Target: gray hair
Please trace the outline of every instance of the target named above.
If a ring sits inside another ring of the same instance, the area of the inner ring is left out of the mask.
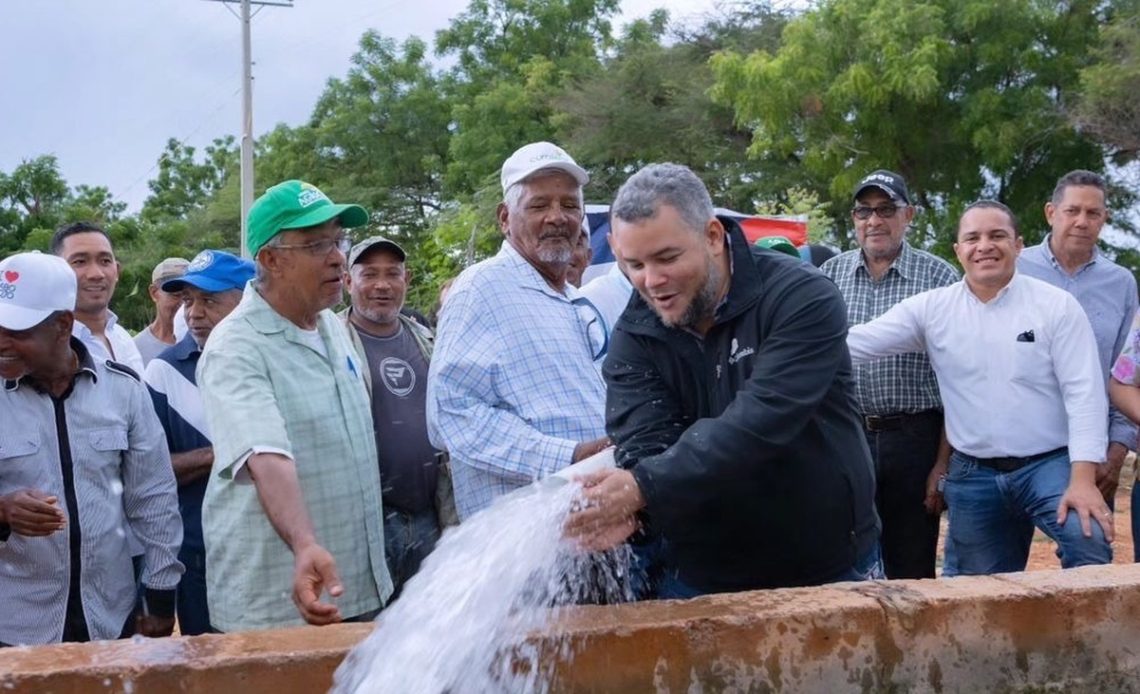
[[[515,211],[520,203],[525,190],[525,185],[535,178],[556,174],[570,176],[567,172],[559,168],[550,167],[537,170],[524,179],[516,182],[511,185],[504,191],[503,202],[509,211]],[[577,186],[579,204],[584,214],[584,193],[581,185]]]
[[[1059,205],[1064,197],[1065,190],[1069,187],[1092,187],[1099,190],[1107,201],[1106,183],[1103,177],[1091,171],[1078,169],[1067,173],[1058,180],[1054,189],[1051,200],[1054,205]]]
[[[611,205],[611,217],[627,222],[634,223],[653,218],[663,204],[674,208],[688,227],[697,232],[704,230],[708,222],[716,216],[711,199],[705,184],[686,166],[670,163],[660,163],[646,166],[633,175],[620,187]]]
[[[255,264],[255,280],[258,285],[264,285],[267,281],[269,276],[264,265],[260,262],[259,258],[255,256],[254,260]],[[281,246],[281,234],[279,232],[263,244],[261,248],[275,248]]]

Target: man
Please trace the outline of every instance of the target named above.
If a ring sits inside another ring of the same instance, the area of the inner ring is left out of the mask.
[[[450,493],[440,500],[440,485],[449,486],[446,478],[440,479],[441,456],[428,439],[425,406],[428,369],[434,337],[430,330],[402,313],[409,278],[405,251],[394,241],[375,235],[355,245],[349,254],[345,281],[352,303],[341,315],[360,361],[368,366],[362,373],[371,398],[372,417],[382,479],[386,552],[396,595],[434,547],[442,528],[441,514],[454,514],[454,506],[443,508]]]
[[[855,366],[855,391],[876,472],[876,506],[882,525],[881,549],[887,578],[934,578],[942,501],[936,482],[945,472],[950,453],[943,434],[943,411],[937,383],[926,354],[920,352],[898,355]],[[863,178],[854,189],[852,216],[858,247],[823,263],[821,270],[834,280],[846,302],[848,322],[852,326],[874,319],[904,298],[958,281],[957,273],[948,262],[908,244],[906,234],[915,212],[905,180],[893,171],[877,170]]]
[[[566,530],[589,549],[606,549],[625,540],[639,523],[662,539],[664,576],[657,592],[662,598],[687,598],[706,593],[806,585],[879,577],[878,524],[873,505],[874,483],[870,459],[855,409],[843,302],[835,286],[815,269],[779,252],[751,248],[735,221],[716,217],[706,187],[689,169],[673,164],[651,164],[635,174],[619,189],[612,206],[612,246],[638,292],[618,322],[604,370],[607,387],[607,428],[617,447],[618,469],[586,476],[583,507],[572,515]]]
[[[1105,183],[1102,177],[1090,171],[1075,170],[1059,178],[1050,201],[1045,204],[1045,217],[1052,230],[1040,244],[1026,249],[1017,260],[1019,271],[1065,290],[1075,297],[1089,319],[1097,344],[1098,356],[1106,384],[1115,359],[1124,347],[1137,306],[1137,282],[1132,273],[1101,254],[1097,247],[1099,235],[1108,218]],[[1115,408],[1109,406],[1107,464],[1098,467],[1098,485],[1110,507],[1114,507],[1114,499],[1122,467],[1128,450],[1136,446],[1137,430],[1130,420]]]
[[[983,200],[968,207],[960,219],[955,252],[966,273],[964,281],[908,298],[876,320],[851,328],[848,343],[856,362],[922,350],[929,355],[945,404],[947,437],[954,450],[944,483],[949,516],[949,534],[957,559],[943,574],[984,574],[1024,570],[1035,525],[1058,543],[1063,568],[1111,561],[1112,517],[1095,484],[1097,467],[1105,462],[1107,407],[1104,383],[1089,322],[1073,295],[1014,271],[1022,243],[1014,216],[1004,204]]]
[[[583,214],[582,230],[572,253],[567,276],[567,283],[576,288],[581,288],[583,275],[590,263],[593,256],[592,248],[590,244],[590,231],[587,217]]]
[[[128,367],[137,374],[141,374],[144,366],[141,356],[129,333],[118,322],[118,316],[109,308],[119,277],[121,267],[115,257],[110,238],[102,228],[86,222],[78,222],[56,229],[50,244],[51,252],[67,261],[77,276],[78,286],[75,314],[74,333],[84,344],[95,360],[113,360]]]
[[[200,359],[197,373],[215,458],[202,509],[210,621],[214,630],[229,631],[372,619],[393,590],[385,560],[380,477],[367,392],[362,379],[362,366],[335,314],[327,309],[341,301],[346,253],[352,244],[343,229],[368,224],[368,212],[356,205],[337,205],[311,184],[291,179],[269,188],[249,209],[247,245],[256,258],[257,278],[247,286],[238,307],[212,332]],[[320,599],[325,590],[334,602]]]
[[[602,450],[609,444],[604,434],[604,387],[596,362],[605,355],[607,344],[604,323],[597,311],[566,279],[574,248],[580,236],[583,212],[582,189],[589,177],[564,150],[546,141],[522,146],[505,161],[500,174],[504,198],[498,207],[498,223],[506,239],[497,255],[464,271],[451,288],[439,327],[437,344],[430,367],[427,406],[432,443],[450,454],[458,514],[462,520],[491,504],[494,499]]]
[[[183,570],[175,557],[181,538],[173,475],[158,422],[138,376],[122,365],[94,358],[81,341],[72,336],[78,279],[65,261],[50,255],[24,252],[0,261],[0,412],[0,596],[0,641],[5,645],[69,642],[119,638],[137,632],[147,636],[169,636],[174,626],[174,589]],[[127,535],[139,538],[145,551],[143,613],[133,616],[137,593]]]
[[[133,338],[145,366],[161,352],[176,342],[174,320],[181,303],[178,295],[165,292],[162,288],[166,281],[179,277],[185,273],[189,262],[181,258],[167,258],[157,265],[152,272],[152,281],[147,290],[156,310],[154,320]]]
[[[177,589],[177,609],[180,634],[195,635],[208,632],[210,628],[207,594],[201,507],[214,457],[201,396],[197,385],[196,370],[202,350],[213,330],[240,302],[243,288],[255,275],[253,262],[220,251],[206,250],[196,256],[183,275],[165,281],[159,288],[164,294],[180,297],[189,325],[189,332],[176,345],[163,351],[147,365],[144,379],[165,434],[178,487],[178,503],[184,530],[179,561],[187,568]]]

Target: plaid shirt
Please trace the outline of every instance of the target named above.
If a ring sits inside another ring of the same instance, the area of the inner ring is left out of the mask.
[[[848,251],[824,263],[821,270],[835,281],[847,304],[849,325],[857,325],[873,320],[907,297],[959,281],[958,273],[948,262],[929,253],[912,248],[905,241],[898,256],[879,281],[873,280],[866,266],[860,249]],[[923,353],[909,353],[875,360],[855,367],[856,396],[864,415],[884,416],[943,408],[936,379],[927,356]]]
[[[433,444],[450,452],[457,510],[462,519],[491,504],[495,498],[570,465],[575,444],[605,436],[605,387],[590,349],[594,349],[580,304],[586,300],[569,284],[562,295],[554,290],[507,241],[497,255],[466,270],[453,285],[442,312],[429,373],[427,404],[429,431]]]
[[[215,458],[202,509],[211,626],[226,632],[305,624],[291,600],[294,554],[272,526],[242,465],[252,452],[281,451],[294,460],[303,496],[318,542],[334,556],[345,593],[335,601],[346,619],[380,608],[393,590],[385,560],[380,480],[369,399],[361,376],[364,367],[353,351],[341,322],[331,310],[320,312],[317,331],[324,353],[319,352],[300,329],[271,308],[250,282],[238,307],[214,329],[200,359],[197,373]]]

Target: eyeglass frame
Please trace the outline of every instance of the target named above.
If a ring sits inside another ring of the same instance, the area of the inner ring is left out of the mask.
[[[856,206],[851,209],[851,213],[854,218],[863,221],[870,219],[873,214],[877,214],[880,219],[889,219],[895,217],[899,211],[910,206],[903,204],[888,203],[874,207],[865,205]],[[883,213],[888,210],[891,211],[886,214]],[[865,210],[865,216],[862,214]]]
[[[608,349],[610,336],[605,319],[600,311],[587,297],[579,296],[570,300],[581,323],[581,314],[580,307],[587,307],[595,316],[585,324],[585,337],[592,356],[592,360],[596,361],[608,355]],[[593,340],[590,336],[590,327],[596,322],[601,330],[602,342],[599,348],[595,349]]]
[[[326,256],[335,248],[347,256],[354,243],[352,236],[346,233],[342,233],[330,239],[323,239],[301,244],[280,244],[270,243],[266,245],[271,248],[287,250],[302,250],[311,256],[318,257]],[[317,250],[326,245],[325,250]]]

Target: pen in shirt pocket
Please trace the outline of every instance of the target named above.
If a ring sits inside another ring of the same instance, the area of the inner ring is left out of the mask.
[[[1031,329],[1023,332],[1017,335],[1016,340],[1018,342],[1035,342],[1035,338],[1034,331]]]

